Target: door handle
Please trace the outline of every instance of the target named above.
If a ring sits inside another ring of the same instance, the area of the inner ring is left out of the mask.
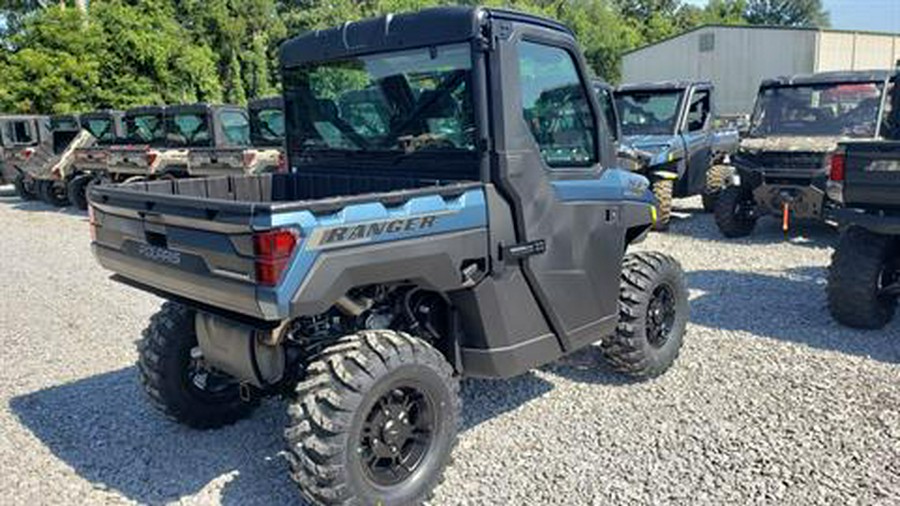
[[[546,252],[546,242],[542,239],[528,242],[516,244],[508,246],[501,246],[501,259],[506,263],[514,263],[531,256],[542,254]]]

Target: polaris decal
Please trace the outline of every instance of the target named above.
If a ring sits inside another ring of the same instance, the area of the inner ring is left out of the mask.
[[[307,249],[312,250],[362,243],[380,239],[393,239],[400,238],[405,234],[432,229],[443,216],[456,213],[458,211],[445,211],[423,215],[405,217],[344,225],[318,228],[311,235],[307,244]]]

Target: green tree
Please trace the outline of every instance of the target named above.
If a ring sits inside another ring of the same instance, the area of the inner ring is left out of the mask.
[[[830,15],[823,7],[821,0],[749,0],[745,12],[745,19],[752,24],[787,26],[803,26],[826,27],[830,26]]]

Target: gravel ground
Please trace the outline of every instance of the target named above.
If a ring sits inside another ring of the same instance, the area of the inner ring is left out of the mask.
[[[711,218],[698,212],[697,200],[687,200],[671,232],[652,236],[641,248],[665,250],[682,260],[691,285],[692,319],[681,358],[671,371],[657,380],[634,384],[611,373],[591,350],[509,381],[468,381],[463,384],[465,427],[444,485],[437,490],[434,505],[491,504],[897,504],[900,499],[900,322],[878,332],[858,332],[838,327],[828,316],[823,292],[825,272],[835,235],[824,227],[812,226],[786,242],[774,220],[763,223],[755,236],[743,241],[720,241]],[[161,300],[111,282],[90,256],[86,215],[0,196],[0,242],[3,286],[0,301],[0,496],[15,504],[177,503],[192,504],[297,504],[297,499],[280,457],[283,404],[270,401],[251,419],[220,431],[199,433],[166,422],[145,404],[136,380],[134,341]]]

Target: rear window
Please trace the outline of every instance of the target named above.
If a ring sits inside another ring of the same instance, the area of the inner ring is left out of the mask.
[[[100,142],[111,142],[115,140],[115,133],[113,129],[113,123],[111,119],[89,119],[84,122],[83,127]]]
[[[75,131],[80,130],[81,126],[74,118],[55,118],[51,120],[51,130]]]
[[[272,108],[270,109],[262,109],[254,112],[251,125],[255,141],[267,144],[280,144],[284,141],[285,131],[284,111],[280,108]]]
[[[171,146],[180,147],[198,147],[209,146],[211,139],[211,135],[207,115],[203,113],[183,113],[169,116],[167,120],[167,144]]]
[[[154,144],[164,142],[166,139],[164,122],[161,114],[143,114],[126,117],[126,134],[129,142]]]
[[[226,144],[237,146],[250,146],[250,128],[248,118],[243,112],[233,111],[223,111],[220,115],[220,121]]]

